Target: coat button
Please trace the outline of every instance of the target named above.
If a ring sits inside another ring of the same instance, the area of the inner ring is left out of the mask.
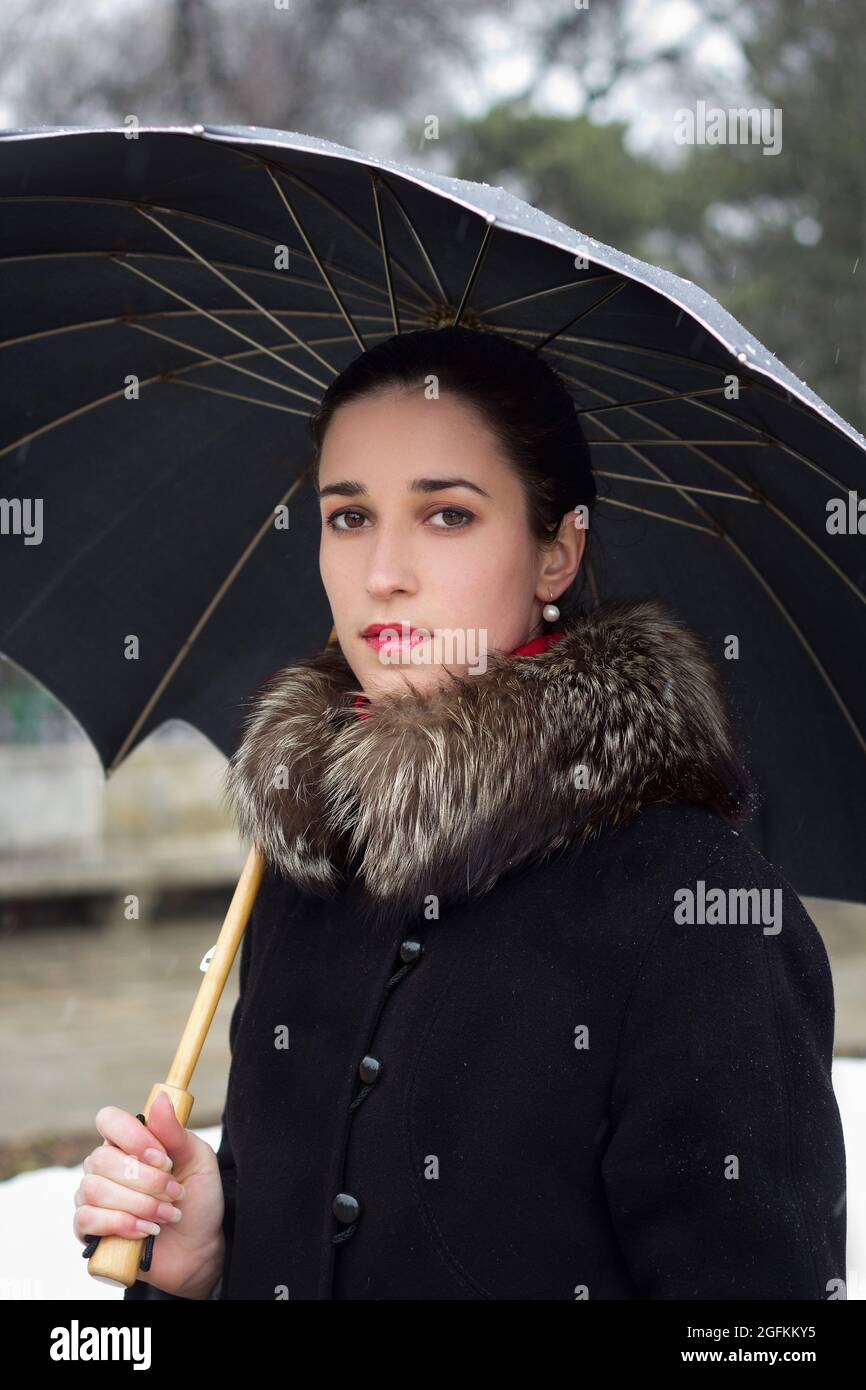
[[[360,1207],[356,1198],[349,1193],[338,1193],[333,1202],[332,1209],[334,1215],[341,1223],[350,1224],[357,1219],[360,1213]]]
[[[371,1084],[376,1081],[380,1072],[380,1062],[374,1057],[366,1054],[359,1064],[359,1074],[362,1081],[366,1084]]]
[[[416,961],[424,949],[421,942],[414,940],[406,940],[401,944],[399,953],[402,961],[409,963]]]

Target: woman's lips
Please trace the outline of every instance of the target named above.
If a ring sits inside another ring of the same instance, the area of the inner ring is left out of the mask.
[[[410,651],[428,638],[430,634],[424,629],[418,628],[408,629],[404,626],[395,624],[392,629],[384,629],[375,634],[364,637],[365,642],[377,653],[385,651]]]

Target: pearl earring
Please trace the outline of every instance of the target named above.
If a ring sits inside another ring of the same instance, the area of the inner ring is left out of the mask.
[[[553,601],[545,605],[543,609],[543,617],[547,622],[554,623],[560,616],[560,609]],[[552,600],[552,593],[549,591],[550,596]]]

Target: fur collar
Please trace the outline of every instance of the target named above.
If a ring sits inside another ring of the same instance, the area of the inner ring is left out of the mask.
[[[407,688],[366,705],[371,717],[361,719],[353,701],[362,690],[336,642],[306,661],[278,670],[249,699],[243,735],[226,771],[225,792],[238,829],[281,874],[307,893],[331,897],[353,873],[362,882],[361,915],[387,925],[422,915],[427,895],[437,894],[440,904],[488,892],[502,873],[538,861],[576,838],[582,844],[625,823],[645,803],[661,800],[696,802],[739,824],[752,812],[753,787],[740,762],[719,675],[699,634],[679,623],[659,599],[610,600],[560,623],[562,637],[539,656],[488,654],[485,673],[452,678],[443,688],[425,693]]]

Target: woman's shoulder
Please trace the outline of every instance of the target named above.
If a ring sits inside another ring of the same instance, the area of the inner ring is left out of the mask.
[[[651,876],[667,883],[684,884],[701,874],[711,872],[732,885],[744,877],[792,894],[795,890],[780,868],[766,857],[755,845],[746,826],[738,826],[719,813],[703,805],[681,801],[646,803],[623,827],[598,837],[589,850],[600,865],[608,860],[622,876],[642,868]]]
[[[579,905],[582,917],[599,919],[614,948],[632,950],[640,958],[653,938],[695,958],[713,937],[714,949],[749,969],[764,942],[779,942],[778,956],[808,962],[826,982],[829,978],[828,956],[819,932],[787,875],[755,846],[745,829],[703,806],[683,802],[662,802],[645,805],[623,826],[600,837],[588,847],[571,846],[559,866],[564,899]],[[699,931],[706,939],[701,944],[695,934]]]
[[[640,939],[634,934],[642,979],[654,982],[661,999],[677,977],[683,989],[733,988],[736,981],[741,1000],[753,989],[756,998],[772,1005],[773,1011],[818,1008],[825,1046],[832,1035],[833,991],[829,957],[821,934],[787,875],[751,842],[746,830],[699,806],[662,803],[644,808],[621,836],[620,870],[634,888],[640,906]]]

